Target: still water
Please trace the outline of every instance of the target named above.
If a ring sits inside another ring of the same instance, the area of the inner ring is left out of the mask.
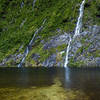
[[[100,68],[94,68],[90,69],[88,68],[82,69],[60,68],[0,68],[0,100],[100,100]]]

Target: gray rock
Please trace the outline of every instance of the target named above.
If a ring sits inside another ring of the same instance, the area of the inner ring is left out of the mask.
[[[57,65],[57,67],[61,67],[62,66],[62,62],[58,62]]]
[[[44,61],[42,65],[46,67],[53,67],[56,63],[56,54],[51,55],[48,59],[47,59]]]
[[[95,58],[97,66],[100,66],[100,57],[96,57],[98,58]]]
[[[40,55],[38,54],[32,54],[31,58],[32,56],[32,60],[33,59],[36,61],[38,61],[38,58],[40,58]]]
[[[79,35],[71,45],[71,49],[69,55],[69,59],[73,59],[75,61],[72,63],[81,62],[79,61],[84,62],[82,66],[91,66],[89,67],[94,66],[100,66],[100,57],[97,57],[97,54],[95,57],[94,53],[95,54],[97,50],[100,50],[100,26],[95,25],[90,27],[89,26],[89,30],[85,31],[80,34],[80,37]],[[77,50],[80,48],[83,47],[83,51],[80,53],[79,51],[77,54]],[[82,44],[81,41],[83,38],[84,40],[84,41]]]
[[[52,37],[52,38],[49,42],[45,43],[43,48],[44,50],[52,48],[55,48],[60,45],[64,44],[68,44],[69,38],[69,34],[65,33],[63,34],[58,36]]]
[[[7,58],[3,59],[3,60],[0,64],[0,66],[7,66],[7,64],[6,63],[12,60],[12,63],[15,64],[17,63],[17,60],[23,57],[23,54],[19,53],[20,54],[9,55]]]
[[[100,26],[94,25],[92,29],[92,32],[96,34],[99,32],[100,32]]]

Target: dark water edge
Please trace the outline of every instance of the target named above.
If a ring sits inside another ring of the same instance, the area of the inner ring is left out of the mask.
[[[0,100],[100,100],[100,68],[59,68],[54,67],[50,68],[41,67],[33,68],[16,68],[4,67],[0,68]]]
[[[28,67],[30,68],[21,67],[23,68],[12,67],[14,68],[10,67],[1,67],[0,70],[0,78],[1,76],[0,81],[0,87],[17,87],[24,88],[28,88],[32,86],[40,86],[38,87],[52,85],[53,83],[53,78],[56,76],[54,76],[56,72],[56,70],[55,70],[56,68],[39,68],[41,67],[36,68]]]
[[[20,87],[20,88],[24,87],[27,88],[25,87],[37,86],[41,87],[42,86],[46,86],[54,84],[54,80],[55,78],[59,78],[62,83],[62,84],[66,84],[64,85],[62,85],[68,88],[68,82],[70,79],[70,86],[73,83],[75,83],[72,85],[76,85],[74,84],[78,83],[83,84],[79,82],[81,82],[81,79],[85,81],[87,81],[87,76],[89,79],[89,81],[93,81],[94,84],[93,78],[96,82],[97,81],[100,79],[99,77],[100,75],[100,69],[99,67],[95,67],[89,68],[91,67],[81,68],[75,68],[71,67],[67,68],[61,67],[63,68],[57,67],[53,67],[49,68],[43,67],[30,67],[24,68],[26,67],[19,68],[15,67],[11,68],[13,67],[1,67],[0,70],[0,87],[9,87],[7,86],[12,87]],[[76,83],[73,82],[74,81],[76,80]],[[71,88],[74,86],[69,87]],[[79,87],[78,85],[77,89]],[[65,78],[67,77],[68,79]],[[67,81],[67,86],[66,83]],[[98,80],[97,79],[98,77]]]

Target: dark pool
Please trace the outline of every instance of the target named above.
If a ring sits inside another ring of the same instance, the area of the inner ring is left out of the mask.
[[[100,100],[100,68],[86,68],[82,69],[70,68],[0,68],[0,100]]]

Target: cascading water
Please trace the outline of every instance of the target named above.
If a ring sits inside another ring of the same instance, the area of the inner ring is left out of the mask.
[[[75,33],[73,38],[74,38],[78,35],[80,35],[80,33],[82,26],[82,21],[84,9],[85,0],[83,0],[80,7],[80,13],[78,19],[78,21],[76,26]]]
[[[21,29],[27,20],[26,18],[25,18],[20,25],[20,27]]]
[[[33,0],[33,10],[35,5],[35,4],[37,0]]]
[[[33,43],[36,36],[43,28],[44,22],[45,24],[46,19],[45,19],[42,24],[42,25],[34,34],[30,42],[26,48],[24,52],[23,57],[21,61],[18,65],[18,67],[22,67],[23,62],[24,64],[25,59],[27,56],[30,50],[30,48],[31,48]]]
[[[70,48],[70,45],[72,40],[70,35],[69,34],[69,39],[70,39],[68,44],[66,53],[65,64],[64,66],[65,68],[68,63],[68,56]]]
[[[22,0],[21,7],[22,9],[24,5],[24,2]]]
[[[71,35],[70,38],[67,49],[66,54],[65,62],[64,67],[67,67],[68,63],[68,55],[71,47],[70,46],[72,41],[73,40],[77,37],[76,36],[80,35],[80,33],[82,26],[82,21],[84,9],[85,0],[83,0],[80,6],[80,14],[79,15],[77,24],[75,29],[75,33],[73,37],[73,39],[71,39]]]

